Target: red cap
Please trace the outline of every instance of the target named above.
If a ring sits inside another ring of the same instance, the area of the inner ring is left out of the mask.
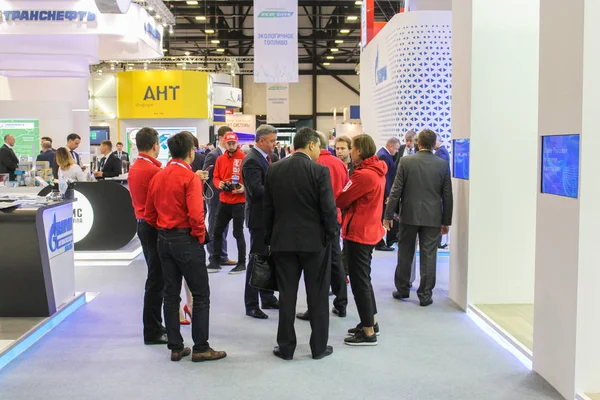
[[[224,141],[226,142],[230,142],[234,141],[236,142],[238,141],[238,137],[235,133],[231,132],[230,132],[226,134],[225,133]]]

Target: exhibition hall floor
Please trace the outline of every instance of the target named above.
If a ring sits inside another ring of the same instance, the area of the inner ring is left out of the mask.
[[[171,362],[165,346],[143,346],[141,334],[141,312],[145,270],[144,262],[139,258],[129,267],[77,267],[76,272],[76,291],[101,292],[93,301],[83,306],[23,355],[0,371],[0,398],[8,400],[129,399],[303,399],[435,399],[446,400],[487,399],[561,399],[560,395],[540,377],[526,368],[512,355],[479,329],[471,319],[446,298],[448,283],[448,257],[439,259],[439,278],[433,306],[421,308],[413,290],[411,300],[403,302],[391,298],[396,253],[375,252],[373,263],[373,279],[378,304],[381,333],[378,347],[353,348],[343,345],[346,330],[358,322],[354,300],[350,300],[347,319],[331,316],[330,343],[335,348],[332,356],[319,361],[311,360],[308,342],[310,330],[308,322],[296,321],[298,347],[293,361],[282,361],[271,354],[276,335],[277,311],[267,310],[269,320],[256,320],[245,316],[243,304],[244,275],[227,275],[227,269],[211,276],[211,347],[229,352],[227,359],[212,363],[193,363],[187,358],[178,363]],[[298,311],[305,310],[305,296],[303,288],[299,294]],[[181,328],[188,345],[192,345],[189,326]]]

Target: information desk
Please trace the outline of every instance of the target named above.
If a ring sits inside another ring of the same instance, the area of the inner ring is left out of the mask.
[[[1,256],[0,271],[0,317],[47,317],[53,315],[60,306],[73,298],[75,294],[74,269],[73,201],[62,201],[41,205],[24,207],[0,212],[0,252]]]

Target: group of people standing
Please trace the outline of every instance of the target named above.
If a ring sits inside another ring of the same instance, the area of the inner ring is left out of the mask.
[[[336,157],[328,152],[328,138],[310,128],[301,128],[294,137],[294,154],[274,163],[270,157],[276,150],[277,130],[264,124],[257,130],[255,146],[246,154],[239,149],[238,136],[227,127],[220,128],[218,146],[204,157],[203,169],[194,172],[192,165],[197,157],[193,134],[184,131],[170,138],[168,144],[172,159],[162,171],[158,160],[158,133],[152,128],[142,128],[135,138],[140,155],[129,171],[129,183],[148,271],[144,304],[144,340],[146,344],[168,344],[173,362],[191,354],[193,362],[225,358],[226,352],[212,350],[208,344],[210,293],[208,273],[221,271],[221,264],[232,264],[231,274],[246,272],[244,300],[247,316],[260,319],[268,318],[262,309],[279,309],[276,356],[286,360],[293,358],[297,342],[294,327],[295,317],[310,320],[312,331],[310,342],[312,357],[317,360],[332,354],[333,350],[328,344],[329,326],[329,287],[335,295],[333,314],[344,318],[347,313],[347,274],[360,318],[360,324],[349,329],[345,343],[354,346],[376,346],[379,329],[375,296],[371,282],[372,252],[390,227],[395,214],[400,214],[400,261],[397,269],[395,298],[407,298],[406,260],[409,273],[417,234],[421,242],[421,286],[417,292],[423,306],[430,304],[435,277],[435,254],[431,254],[431,245],[451,225],[452,197],[448,165],[432,153],[437,136],[428,130],[419,133],[419,154],[400,159],[390,190],[386,192],[389,165],[378,157],[375,143],[369,135],[335,139]],[[279,299],[272,292],[259,290],[249,285],[255,260],[264,260],[270,253],[273,259]],[[192,326],[193,350],[184,346],[179,327],[179,306],[183,277],[192,295]],[[239,260],[232,262],[225,252],[227,228],[232,220]],[[306,287],[308,311],[296,315],[297,292],[302,273]],[[205,179],[215,195],[206,200],[209,212],[206,228],[203,188]],[[243,233],[244,221],[250,232],[250,259],[246,266],[246,245]],[[163,295],[166,332],[162,325],[161,306]],[[205,243],[209,252],[210,263],[206,264]]]

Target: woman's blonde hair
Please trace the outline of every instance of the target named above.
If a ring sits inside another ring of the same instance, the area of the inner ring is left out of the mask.
[[[55,157],[58,165],[61,169],[65,170],[70,168],[70,166],[75,164],[74,160],[69,150],[68,150],[64,147],[60,147],[62,148],[57,149]]]

